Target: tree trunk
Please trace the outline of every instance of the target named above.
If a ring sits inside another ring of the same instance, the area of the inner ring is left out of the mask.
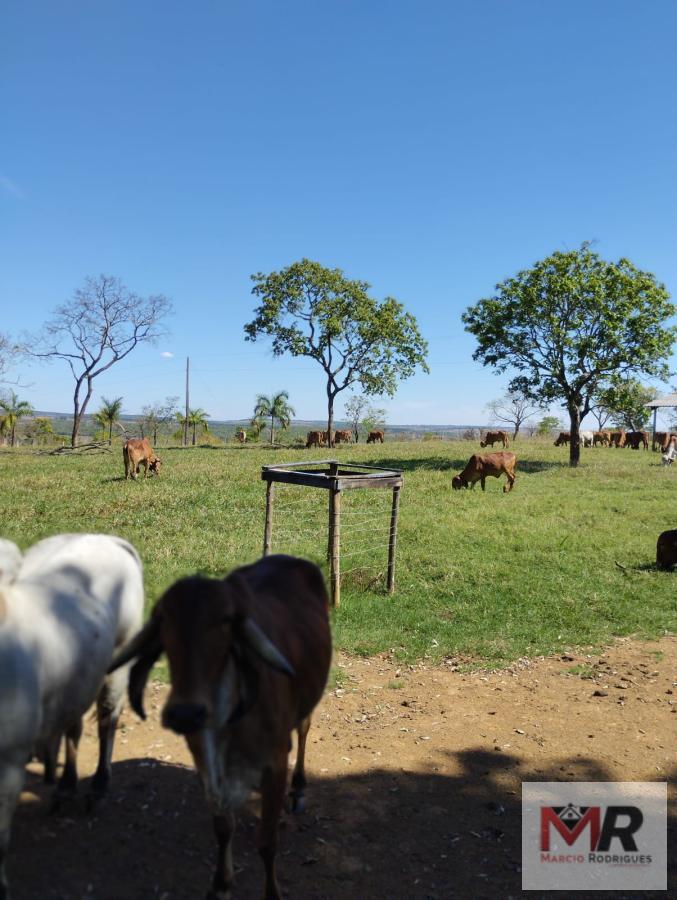
[[[272,446],[274,442],[274,416],[271,416],[270,437],[270,442]]]
[[[16,424],[13,424],[12,427],[11,431],[11,435],[10,446],[14,447],[15,445],[15,440]]]
[[[516,422],[513,434],[513,439],[512,437],[513,442],[517,439],[518,433],[519,433],[520,425],[521,424],[517,423]]]
[[[82,380],[77,382],[73,400],[74,404],[74,411],[73,426],[71,438],[71,447],[75,448],[78,442],[79,436],[80,425],[93,391],[93,384],[91,379],[88,379],[88,388],[87,393],[81,405],[79,403],[79,394]]]
[[[109,446],[112,446],[112,430],[113,424],[112,419],[109,423]]]
[[[570,426],[570,467],[577,467],[580,460],[580,407],[576,404],[569,404]]]
[[[333,412],[334,396],[329,385],[327,386],[328,408],[328,415],[327,442],[329,447],[333,448],[334,444],[333,437],[333,423],[334,419]]]
[[[192,434],[192,446],[196,446],[196,425],[193,425]]]
[[[153,427],[153,446],[157,448],[157,427]]]

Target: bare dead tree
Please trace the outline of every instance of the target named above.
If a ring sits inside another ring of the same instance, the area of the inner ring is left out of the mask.
[[[598,430],[601,431],[609,420],[610,420],[614,412],[601,404],[599,404],[591,407],[590,412],[597,421],[598,425]]]
[[[523,423],[537,412],[541,408],[523,395],[515,392],[508,392],[502,397],[488,403],[485,408],[497,422],[510,424],[513,428],[513,440],[515,440]]]
[[[153,446],[157,446],[158,437],[158,433],[160,429],[175,418],[178,407],[179,396],[168,396],[164,403],[158,402],[142,407],[142,418],[139,424],[142,438],[146,436],[145,432],[152,433],[152,440]]]
[[[40,336],[28,344],[25,352],[37,358],[65,360],[74,378],[72,448],[77,445],[81,421],[92,395],[95,378],[125,358],[141,343],[153,343],[165,332],[161,325],[163,318],[172,311],[171,301],[162,295],[152,295],[144,298],[131,291],[116,277],[101,275],[97,278],[87,277],[83,287],[77,290],[72,300],[58,307]]]

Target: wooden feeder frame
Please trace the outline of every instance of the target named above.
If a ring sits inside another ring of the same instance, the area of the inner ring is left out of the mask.
[[[328,516],[328,545],[327,554],[329,562],[332,606],[340,605],[341,580],[340,575],[340,545],[341,491],[363,488],[392,488],[392,501],[388,553],[387,586],[388,593],[394,593],[394,573],[400,493],[403,482],[402,470],[347,463],[333,459],[298,463],[288,463],[263,466],[261,477],[267,482],[263,556],[271,553],[274,493],[274,483],[293,484],[308,487],[326,489],[329,493]]]

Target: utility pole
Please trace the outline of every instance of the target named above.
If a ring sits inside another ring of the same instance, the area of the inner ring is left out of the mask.
[[[186,376],[185,399],[185,415],[183,439],[183,446],[188,447],[188,440],[189,426],[188,422],[189,416],[189,357],[186,358]]]

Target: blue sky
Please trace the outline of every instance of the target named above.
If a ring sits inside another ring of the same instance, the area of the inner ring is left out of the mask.
[[[326,410],[321,368],[309,360],[273,359],[265,342],[244,343],[243,324],[252,318],[251,273],[275,270],[305,256],[371,283],[375,297],[395,296],[415,315],[430,346],[430,375],[416,375],[385,403],[391,423],[482,423],[485,403],[501,394],[506,381],[471,361],[475,341],[463,331],[459,316],[468,305],[491,293],[495,283],[551,252],[592,239],[605,258],[628,257],[676,290],[677,197],[674,41],[677,30],[677,3],[659,0],[644,4],[622,0],[415,2],[348,0],[264,2],[40,2],[5,0],[0,38],[0,331],[37,331],[56,305],[68,299],[87,275],[114,274],[139,294],[162,293],[174,299],[171,334],[156,347],[140,349],[98,380],[93,409],[101,395],[123,396],[125,413],[183,390],[185,357],[192,357],[191,401],[219,419],[250,416],[256,393],[287,389],[299,418],[321,418]],[[41,409],[70,410],[73,381],[64,364],[21,366],[22,396]]]

